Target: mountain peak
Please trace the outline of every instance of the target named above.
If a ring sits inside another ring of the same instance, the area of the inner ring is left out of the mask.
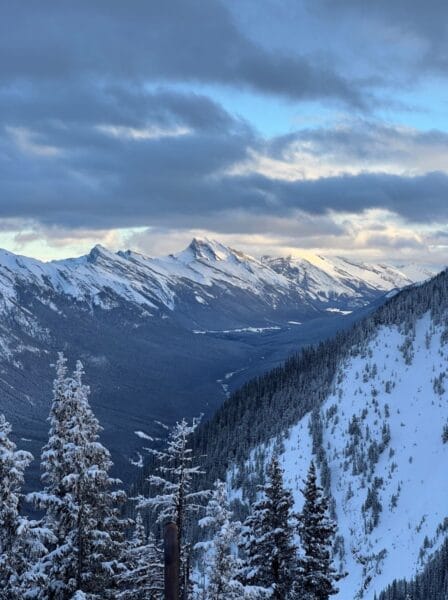
[[[87,258],[89,262],[96,262],[100,259],[104,259],[111,260],[116,259],[117,255],[100,244],[96,244],[90,251]]]
[[[226,247],[216,240],[205,237],[193,237],[193,238],[189,245],[190,248],[207,248],[212,249],[216,247]]]
[[[216,260],[224,260],[229,257],[233,253],[231,249],[217,241],[204,237],[205,238],[194,237],[185,252],[192,253],[195,259]]]

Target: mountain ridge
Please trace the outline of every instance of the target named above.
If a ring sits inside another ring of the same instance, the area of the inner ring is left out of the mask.
[[[338,257],[315,256],[316,265],[306,258],[276,258],[265,256],[259,260],[213,240],[194,238],[187,248],[178,253],[158,258],[149,257],[131,250],[113,252],[100,245],[94,246],[88,254],[79,257],[45,262],[0,250],[0,278],[1,290],[5,295],[14,273],[20,279],[29,279],[34,283],[57,293],[61,293],[80,301],[99,303],[104,309],[111,308],[100,294],[110,291],[126,300],[154,310],[174,310],[177,294],[175,288],[188,286],[196,291],[195,298],[199,304],[208,305],[211,299],[206,290],[214,285],[236,287],[253,294],[274,309],[288,301],[300,299],[309,310],[322,309],[326,303],[329,308],[338,308],[338,304],[350,302],[353,307],[361,306],[380,293],[403,287],[435,274],[425,267],[411,276],[388,264],[369,265]]]

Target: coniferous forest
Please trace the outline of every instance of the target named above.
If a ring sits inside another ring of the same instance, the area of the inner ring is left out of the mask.
[[[258,489],[258,500],[251,506],[243,523],[234,517],[225,482],[216,480],[211,489],[201,489],[197,482],[204,474],[201,458],[194,454],[191,441],[200,421],[179,421],[169,432],[165,445],[152,451],[156,467],[148,479],[151,495],[128,497],[119,480],[110,476],[112,464],[109,452],[99,441],[101,427],[89,405],[89,388],[84,382],[83,365],[78,361],[74,373],[69,373],[64,355],[60,354],[57,364],[49,422],[49,436],[41,455],[42,488],[24,495],[22,489],[26,468],[34,457],[18,449],[11,439],[11,428],[3,415],[0,420],[0,473],[2,484],[0,519],[0,596],[6,600],[35,599],[61,600],[128,599],[162,600],[165,596],[163,538],[164,525],[175,523],[177,551],[179,558],[176,575],[178,598],[204,600],[260,599],[264,598],[326,600],[337,591],[337,582],[341,576],[333,567],[331,550],[337,529],[328,512],[328,501],[317,481],[313,462],[303,487],[304,509],[299,515],[294,513],[291,494],[284,486],[282,471],[274,454],[268,466],[264,485]],[[32,516],[26,506],[33,507]]]
[[[382,593],[379,596],[377,600],[445,600],[448,596],[448,542],[445,542],[435,555],[425,567],[422,572],[413,579],[409,581],[405,580],[394,580],[390,586]]]
[[[377,328],[383,325],[397,327],[410,343],[402,348],[404,360],[412,362],[412,341],[417,320],[429,311],[433,320],[446,331],[446,308],[448,296],[447,271],[424,284],[405,290],[397,294],[370,316],[335,338],[304,350],[280,367],[245,385],[228,400],[212,419],[198,425],[192,433],[192,446],[194,455],[202,457],[201,473],[196,481],[206,488],[212,487],[215,480],[224,479],[230,470],[232,488],[242,488],[242,498],[232,498],[230,504],[237,519],[255,524],[260,488],[269,484],[269,473],[264,466],[268,457],[263,455],[258,463],[246,462],[251,448],[270,441],[275,451],[282,451],[285,430],[308,412],[312,413],[311,423],[315,460],[318,465],[324,491],[329,501],[329,512],[333,515],[330,488],[330,478],[321,444],[320,428],[321,424],[318,407],[331,391],[337,374],[337,368],[347,355],[363,355]],[[442,549],[414,583],[395,582],[389,590],[385,591],[381,599],[416,597],[426,598],[425,594],[433,593],[435,598],[442,598],[445,587],[444,553]],[[150,490],[148,481],[156,466],[155,457],[150,457],[140,481],[136,483],[134,491]],[[388,445],[387,426],[383,433],[383,447]],[[191,537],[198,539],[198,530],[194,525]],[[379,517],[378,512],[372,522],[371,528]],[[244,555],[251,556],[247,546]],[[197,490],[197,484],[193,482],[192,490]],[[427,588],[423,587],[422,581],[427,581]],[[418,589],[433,590],[420,593]],[[438,576],[433,575],[438,567]]]

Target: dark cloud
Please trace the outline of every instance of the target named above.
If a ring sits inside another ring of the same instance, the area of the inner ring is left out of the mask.
[[[24,94],[21,86],[0,91],[0,174],[1,188],[0,217],[7,219],[32,219],[46,226],[100,229],[152,225],[188,228],[209,225],[216,219],[224,229],[238,231],[247,226],[252,214],[264,219],[263,230],[267,232],[266,219],[280,227],[278,220],[297,211],[323,216],[329,211],[358,213],[369,208],[388,209],[413,222],[430,222],[447,216],[448,177],[440,172],[415,177],[397,176],[378,173],[329,177],[311,181],[286,181],[254,173],[241,174],[241,165],[255,153],[281,158],[296,142],[305,143],[308,152],[318,156],[335,155],[348,162],[356,157],[374,158],[383,155],[390,159],[405,152],[411,140],[415,148],[448,146],[447,136],[441,132],[419,133],[361,121],[332,129],[303,130],[266,143],[247,123],[230,115],[220,105],[201,95],[164,89],[146,91],[139,86],[100,85],[90,88],[67,85],[50,98],[41,87]],[[234,217],[241,210],[245,217]]]
[[[424,3],[419,0],[376,0],[372,2],[361,3],[357,0],[317,0],[313,5],[319,5],[331,14],[354,13],[363,19],[374,18],[405,31],[412,31],[428,38],[433,38],[436,33],[442,34],[446,32],[448,17],[448,4],[443,0],[428,0]]]
[[[204,118],[182,135],[151,138],[119,137],[79,122],[49,123],[29,133],[29,149],[18,146],[13,131],[6,129],[0,148],[0,180],[2,184],[2,201],[0,205],[0,217],[35,219],[45,225],[97,229],[151,225],[193,228],[213,219],[231,228],[234,211],[274,220],[300,211],[313,215],[326,215],[329,211],[358,213],[370,208],[387,209],[413,222],[427,223],[448,217],[448,175],[436,172],[413,177],[376,173],[365,173],[300,181],[285,181],[255,173],[235,174],[235,169],[248,158],[249,152],[264,149],[264,144],[247,125],[233,118],[218,107],[197,96],[187,96],[185,105],[177,94],[173,103],[164,91],[158,100],[167,113],[167,122],[194,124],[189,115],[196,114],[193,104],[208,108],[211,114],[219,114],[221,126],[217,127],[214,119]],[[151,101],[154,110],[158,99],[153,93]],[[233,229],[238,231],[238,224],[233,222]],[[175,104],[176,110],[168,111]]]
[[[446,77],[448,64],[448,3],[443,0],[429,0],[425,2],[418,0],[377,0],[370,2],[361,2],[357,0],[313,0],[310,4],[311,10],[320,10],[321,17],[328,19],[345,19],[353,17],[355,29],[357,24],[362,26],[369,25],[371,32],[376,26],[380,40],[383,33],[388,31],[391,45],[397,46],[404,45],[407,49],[409,64],[414,73],[423,77],[428,74],[428,69]],[[393,31],[402,35],[394,35]],[[415,46],[413,52],[411,46]]]
[[[310,99],[329,98],[360,107],[365,103],[362,91],[355,83],[346,80],[326,65],[320,65],[319,61],[299,54],[288,55],[266,50],[253,42],[238,29],[224,2],[193,0],[137,0],[130,5],[118,0],[79,1],[74,3],[64,0],[57,2],[31,0],[25,3],[15,2],[7,3],[0,21],[0,79],[7,83],[22,81],[52,82],[58,85],[71,79],[94,83],[100,80],[117,80],[129,82],[197,82],[244,86],[263,93],[276,94],[293,99]]]
[[[38,101],[29,111],[22,110],[23,103],[28,103],[28,98],[9,104],[0,93],[0,105],[4,104],[6,111],[0,119],[3,130],[0,140],[0,175],[2,194],[0,215],[5,218],[19,216],[39,219],[42,223],[97,227],[96,221],[124,226],[128,224],[137,225],[139,219],[189,205],[206,210],[211,201],[210,192],[219,187],[222,172],[247,158],[248,149],[256,143],[256,136],[247,124],[230,116],[219,105],[202,96],[164,91],[133,94],[125,92],[128,102],[123,102],[124,92],[115,90],[98,96],[81,93],[84,99],[83,110],[79,109],[77,93],[71,103],[69,90],[64,96],[68,103],[47,104]],[[103,129],[101,125],[133,128],[128,136],[127,130]],[[180,135],[170,135],[171,127],[186,126]],[[155,135],[145,133],[150,126],[158,128]]]
[[[140,128],[149,125],[168,126],[183,125],[199,129],[225,129],[231,125],[233,120],[220,106],[205,96],[192,93],[181,93],[171,90],[158,89],[154,91],[147,91],[140,86],[127,86],[115,84],[106,84],[100,85],[87,82],[73,82],[69,81],[55,88],[53,84],[44,83],[30,88],[27,84],[19,84],[9,87],[0,88],[0,123],[11,126],[21,126],[42,129],[59,124],[67,127],[109,125]]]
[[[412,222],[421,223],[429,223],[448,217],[448,176],[440,171],[412,177],[378,173],[363,173],[356,175],[345,175],[298,182],[269,182],[270,193],[275,193],[280,205],[293,206],[314,214],[320,214],[328,211],[358,213],[368,209],[383,209],[391,211]]]

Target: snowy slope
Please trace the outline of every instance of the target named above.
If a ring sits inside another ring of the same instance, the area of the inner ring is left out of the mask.
[[[448,527],[448,444],[442,442],[443,427],[448,421],[448,401],[445,383],[448,372],[448,351],[445,326],[434,324],[428,313],[417,321],[414,331],[406,333],[396,327],[381,326],[364,349],[353,349],[354,355],[341,364],[331,393],[320,409],[323,449],[331,478],[331,490],[340,534],[343,538],[336,562],[350,574],[340,583],[340,592],[335,598],[342,600],[362,598],[370,600],[396,578],[410,578],[420,569],[445,538]],[[313,456],[311,417],[309,413],[288,432],[281,458],[287,484],[293,491],[297,509],[301,509],[303,480]],[[368,495],[379,502],[376,523],[374,509],[366,504]],[[260,449],[251,452],[254,457]]]
[[[345,258],[314,255],[307,258],[296,257],[274,258],[267,256],[263,257],[263,263],[269,266],[277,272],[290,279],[294,279],[309,296],[317,301],[328,301],[336,297],[349,298],[354,302],[358,300],[361,305],[367,292],[374,290],[388,291],[394,288],[401,288],[414,282],[426,280],[434,274],[434,270],[416,265],[402,265],[400,268],[385,264],[370,264],[352,261]]]

